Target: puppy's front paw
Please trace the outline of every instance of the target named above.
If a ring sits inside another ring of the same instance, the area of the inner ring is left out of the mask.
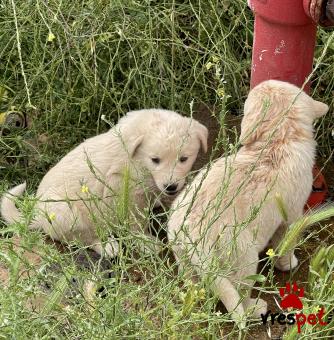
[[[108,241],[104,246],[103,244],[99,242],[93,245],[92,248],[95,251],[100,255],[103,256],[107,256],[110,258],[112,258],[118,255],[119,251],[119,247],[118,243],[115,239],[110,237],[109,239],[108,237]]]
[[[288,271],[295,268],[298,264],[298,260],[294,254],[290,255],[289,255],[278,258],[275,264],[275,267],[280,270],[283,271]]]
[[[246,312],[251,314],[252,317],[256,318],[260,318],[261,316],[261,314],[266,314],[267,310],[267,302],[260,298],[246,298],[244,302]]]
[[[118,255],[119,251],[119,246],[118,242],[114,239],[112,238],[108,238],[108,243],[106,243],[105,247],[105,251],[108,257],[112,258]]]
[[[231,317],[232,315],[232,320],[236,323],[237,327],[241,330],[244,330],[246,328],[246,324],[247,320],[246,315],[242,314],[237,313],[239,312],[233,311]]]

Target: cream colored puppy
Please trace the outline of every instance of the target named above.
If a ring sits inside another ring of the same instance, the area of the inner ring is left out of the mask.
[[[266,312],[266,302],[260,299],[251,299],[249,295],[253,282],[245,277],[256,274],[260,252],[264,250],[271,238],[276,246],[282,235],[281,225],[284,221],[277,205],[277,196],[282,198],[288,214],[288,225],[303,215],[303,207],[312,189],[312,170],[315,159],[316,143],[313,136],[313,121],[327,112],[328,105],[314,100],[295,86],[281,81],[270,80],[262,83],[251,91],[245,103],[240,140],[242,146],[235,155],[219,159],[210,166],[202,170],[190,185],[183,190],[173,203],[172,212],[168,224],[168,237],[181,271],[186,272],[187,265],[210,284],[214,293],[218,296],[236,320],[240,320],[247,311],[252,311],[255,317]],[[295,267],[299,262],[292,252],[276,261],[276,266],[282,270],[288,270]]]
[[[38,214],[29,227],[43,230],[55,240],[67,242],[78,239],[85,245],[90,246],[101,255],[104,251],[111,257],[118,253],[118,243],[111,234],[105,246],[98,237],[96,227],[101,227],[101,217],[107,210],[116,205],[124,180],[123,175],[127,170],[130,178],[130,191],[129,198],[135,220],[140,220],[143,210],[151,204],[157,205],[160,196],[174,197],[184,186],[185,178],[191,169],[201,146],[206,151],[208,133],[206,127],[192,119],[184,117],[172,111],[157,109],[149,109],[130,112],[120,120],[118,124],[107,132],[88,139],[69,153],[44,176],[37,191],[38,202],[36,206]],[[3,198],[1,206],[1,214],[8,223],[18,220],[21,216],[11,197],[21,195],[25,189],[25,183],[11,189]],[[135,224],[131,226],[138,231],[142,228]],[[108,228],[105,224],[101,228]]]

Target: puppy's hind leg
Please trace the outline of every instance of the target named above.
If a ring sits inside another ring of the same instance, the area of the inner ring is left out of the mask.
[[[233,320],[238,324],[240,328],[245,328],[245,321],[244,316],[245,312],[243,304],[241,302],[241,298],[236,288],[228,279],[221,276],[217,276],[214,280],[211,285],[213,291],[221,300],[228,311],[231,312]]]
[[[288,271],[294,269],[298,264],[298,260],[294,253],[294,251],[291,251],[285,255],[278,258],[275,263],[275,267],[280,270],[283,271]]]
[[[210,282],[210,287],[214,294],[222,301],[228,312],[231,312],[232,318],[237,324],[241,329],[246,327],[246,322],[244,317],[245,313],[243,305],[241,301],[241,297],[239,293],[234,285],[229,279],[218,274],[216,276],[213,272],[214,278],[207,277]],[[208,253],[204,255],[205,254],[201,253],[205,256],[200,258],[197,254],[192,254],[191,259],[191,263],[195,268],[198,274],[202,276],[203,272],[207,272],[208,267],[210,267],[211,258]]]
[[[242,260],[239,263],[238,269],[236,272],[236,279],[242,283],[241,288],[241,293],[244,297],[242,302],[244,307],[245,312],[255,318],[259,318],[263,314],[267,313],[267,302],[260,298],[251,298],[250,296],[254,281],[249,279],[246,280],[247,277],[254,276],[257,272],[258,263],[259,259],[257,251],[254,247],[250,246],[246,251],[242,259],[247,259],[246,263]]]
[[[254,318],[258,318],[261,317],[261,314],[265,314],[267,311],[267,302],[260,298],[252,298],[248,297],[244,299],[243,304],[246,311],[251,311],[252,315]]]

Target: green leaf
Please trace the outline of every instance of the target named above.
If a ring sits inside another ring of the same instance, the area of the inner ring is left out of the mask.
[[[260,274],[255,274],[253,275],[248,276],[244,279],[248,280],[252,280],[253,281],[262,283],[266,281],[266,277],[264,275]]]

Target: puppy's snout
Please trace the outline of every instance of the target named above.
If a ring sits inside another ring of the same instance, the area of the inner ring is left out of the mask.
[[[167,193],[167,194],[171,195],[175,194],[175,193],[177,190],[178,184],[172,183],[174,184],[165,184],[164,186]]]

